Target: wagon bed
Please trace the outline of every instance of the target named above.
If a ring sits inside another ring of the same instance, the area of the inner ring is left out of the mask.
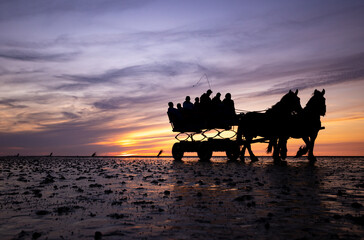
[[[196,152],[201,161],[208,161],[212,156],[213,152],[225,152],[228,159],[232,161],[237,160],[240,154],[241,147],[246,143],[244,139],[238,142],[236,138],[238,124],[238,120],[221,122],[216,122],[213,124],[209,123],[201,124],[191,123],[185,122],[177,124],[173,116],[167,113],[172,127],[172,131],[178,134],[174,137],[179,141],[175,143],[172,148],[172,154],[175,160],[181,161],[185,152]],[[252,143],[257,142],[265,142],[268,140],[264,138],[253,139]]]

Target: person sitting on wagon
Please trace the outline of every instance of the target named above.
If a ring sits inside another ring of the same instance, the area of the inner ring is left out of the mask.
[[[195,101],[193,105],[193,114],[194,118],[198,121],[200,121],[200,104],[199,97],[197,97],[196,96]]]
[[[168,105],[169,107],[167,112],[171,122],[172,122],[174,128],[179,128],[181,127],[182,119],[182,115],[180,111],[178,109],[174,108],[174,106],[173,102],[169,102]]]
[[[186,96],[185,100],[183,104],[183,117],[185,121],[187,127],[191,129],[194,124],[195,120],[194,119],[194,106],[191,102],[190,96]]]
[[[231,94],[229,93],[228,92],[225,96],[225,98],[222,103],[223,103],[224,113],[225,119],[227,120],[228,124],[234,124],[232,123],[236,120],[236,116],[234,102],[231,97]]]
[[[212,90],[208,89],[207,92],[202,94],[200,98],[200,103],[203,105],[210,104],[211,102],[211,100],[210,95],[212,94]]]
[[[195,99],[194,106],[193,106],[195,110],[198,109],[199,109],[200,101],[199,102],[199,97],[196,97]]]
[[[219,91],[212,100],[212,103],[214,107],[218,106],[222,103],[220,97],[221,97],[221,93]]]
[[[222,102],[220,98],[221,97],[221,93],[219,91],[214,98],[212,100],[212,116],[214,127],[220,127],[223,122],[223,107]]]
[[[211,118],[212,107],[211,104],[212,100],[211,100],[210,96],[212,93],[212,92],[209,88],[206,93],[202,94],[200,98],[200,112],[203,122],[204,120],[205,126],[205,127],[209,127]]]
[[[177,103],[177,109],[181,114],[183,117],[182,113],[183,114],[184,109],[182,107],[181,103]]]
[[[191,100],[190,97],[191,96],[186,96],[185,100],[183,104],[183,109],[188,110],[193,110],[194,105],[192,104],[190,100]]]

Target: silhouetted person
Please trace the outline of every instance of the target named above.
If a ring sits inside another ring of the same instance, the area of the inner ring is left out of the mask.
[[[198,110],[200,106],[200,102],[199,97],[197,97],[195,98],[194,107],[195,111],[197,109]]]
[[[211,111],[212,105],[211,103],[212,101],[210,97],[212,93],[213,92],[209,89],[206,93],[202,94],[200,98],[200,110],[201,116],[206,126],[204,127],[210,128],[209,123],[211,119]]]
[[[168,105],[169,107],[167,112],[171,122],[172,122],[174,128],[179,128],[181,125],[182,119],[182,115],[180,111],[175,108],[173,102],[169,102]]]
[[[223,122],[224,117],[222,116],[224,115],[223,111],[223,107],[222,102],[220,98],[221,97],[221,93],[219,91],[214,98],[212,100],[212,115],[213,127],[221,127]]]
[[[181,103],[177,103],[177,109],[182,115],[183,109]]]
[[[183,118],[186,125],[185,125],[186,127],[191,129],[194,124],[195,120],[194,119],[194,114],[193,110],[194,106],[191,102],[190,96],[186,96],[185,100],[183,104]]]
[[[200,105],[200,100],[198,96],[197,98],[196,96],[195,101],[193,105],[193,116],[192,120],[195,127],[196,125],[196,128],[200,129],[201,127],[201,120],[202,122],[201,118]]]
[[[229,93],[228,92],[225,96],[225,98],[222,103],[223,103],[224,113],[224,117],[225,115],[226,121],[227,119],[230,125],[231,121],[235,120],[236,116],[234,102],[231,98],[231,94]]]
[[[173,116],[179,118],[177,119],[181,119],[182,115],[181,115],[180,111],[175,108],[174,109],[174,105],[173,102],[169,102],[168,105],[169,107],[167,112],[169,113],[167,114],[172,114]]]
[[[220,98],[221,97],[221,93],[219,91],[214,98],[212,100],[213,107],[217,107],[221,105],[222,102]]]
[[[207,92],[202,94],[200,98],[200,104],[202,105],[206,105],[211,104],[211,100],[210,95],[211,97],[212,92],[209,88],[207,91]]]
[[[190,96],[186,96],[185,100],[183,104],[183,109],[188,110],[193,110],[193,105],[190,100]]]

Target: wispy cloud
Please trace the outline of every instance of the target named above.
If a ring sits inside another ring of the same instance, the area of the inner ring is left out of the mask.
[[[25,69],[10,70],[0,67],[0,76],[13,75],[18,75],[40,73],[44,72],[44,70],[38,69],[31,70]]]
[[[0,100],[0,105],[10,108],[27,108],[27,106],[22,104],[18,104],[18,101],[14,99],[4,99]]]
[[[106,11],[124,11],[130,9],[139,7],[144,6],[150,2],[150,0],[142,0],[138,1],[126,0],[122,1],[114,0],[101,0],[97,1],[79,0],[77,2],[57,1],[37,0],[32,2],[25,0],[14,0],[10,1],[0,1],[0,10],[0,20],[10,20],[16,18],[22,18],[31,16],[44,15],[60,14],[71,13],[81,13],[93,14],[102,13]]]
[[[47,62],[52,61],[57,62],[61,62],[73,60],[78,54],[79,56],[79,52],[57,53],[45,53],[36,51],[22,50],[0,50],[0,58],[3,58],[13,60],[26,61],[43,62]]]
[[[140,65],[136,65],[118,69],[112,69],[105,72],[101,74],[93,75],[68,75],[66,74],[57,76],[57,77],[75,81],[76,82],[87,82],[91,83],[112,81],[112,80],[120,78],[140,76],[151,75],[157,74],[163,76],[174,76],[182,74],[186,72],[194,71],[195,72],[199,71],[202,72],[207,69],[198,64],[186,62],[173,61],[166,63],[155,63]]]
[[[129,88],[135,86],[134,91],[138,90],[140,92],[147,92],[157,87],[158,86],[151,81],[150,82],[143,80],[149,78],[154,81],[159,77],[175,77],[181,75],[197,73],[201,74],[208,71],[209,69],[197,63],[176,61],[171,61],[164,63],[152,63],[136,65],[122,68],[108,70],[100,74],[87,75],[67,74],[57,75],[56,78],[72,81],[69,83],[64,83],[50,88],[61,90],[81,90],[96,84],[105,85],[113,83],[125,84],[125,88]],[[143,79],[141,82],[135,79]]]
[[[353,81],[364,81],[364,65],[362,64],[364,61],[364,53],[354,55],[338,59],[329,59],[325,61],[321,61],[324,63],[317,63],[314,69],[304,68],[295,74],[306,75],[305,77],[298,78],[291,80],[285,81],[278,84],[273,84],[272,87],[263,92],[252,94],[256,96],[261,96],[277,94],[282,94],[286,92],[291,89],[297,89],[302,90],[310,88],[323,87]]]
[[[165,99],[165,97],[164,96],[154,95],[147,96],[149,95],[145,96],[131,97],[116,97],[98,101],[93,104],[97,108],[105,110],[118,110],[126,108],[134,108],[139,105],[139,111],[144,111],[150,107],[150,105],[156,105],[154,104],[160,102],[161,99]]]

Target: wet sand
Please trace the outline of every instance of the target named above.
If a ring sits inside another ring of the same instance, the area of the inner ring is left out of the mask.
[[[215,158],[209,163],[198,162],[196,158],[188,158],[181,162],[175,162],[170,158],[125,158],[19,157],[1,157],[0,162],[0,239],[174,239],[364,239],[363,215],[364,207],[364,158],[321,157],[313,167],[305,160],[295,160],[289,157],[287,166],[274,166],[270,158],[263,158],[257,163],[226,162],[226,158]]]

